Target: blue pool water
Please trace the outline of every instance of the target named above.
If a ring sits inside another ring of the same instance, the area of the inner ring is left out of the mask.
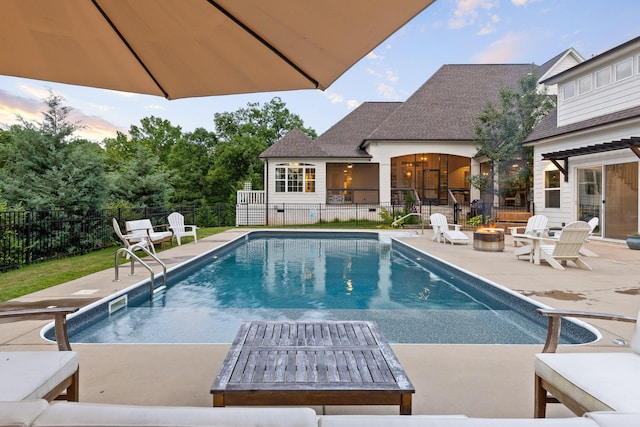
[[[71,342],[100,343],[231,343],[242,320],[371,320],[377,322],[385,337],[392,343],[543,343],[546,331],[544,320],[534,312],[537,306],[525,298],[466,273],[395,240],[382,240],[377,233],[254,232],[169,273],[167,289],[150,297],[148,282],[126,290],[127,303],[113,305],[124,308],[108,313],[108,301],[123,297],[119,293],[68,321]],[[595,340],[596,336],[589,330],[571,324],[564,327],[563,343],[579,343]]]

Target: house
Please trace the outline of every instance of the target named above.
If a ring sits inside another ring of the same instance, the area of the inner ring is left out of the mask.
[[[535,128],[525,142],[534,149],[534,193],[536,212],[549,217],[549,225],[559,227],[572,221],[599,217],[599,228],[595,232],[604,238],[625,239],[627,234],[638,231],[638,163],[640,156],[640,36],[543,80],[542,83],[558,85],[558,106]]]
[[[458,203],[467,203],[480,197],[479,190],[471,187],[467,178],[487,170],[482,158],[476,158],[477,147],[473,122],[489,102],[498,103],[499,89],[503,87],[517,88],[519,80],[529,72],[540,76],[549,76],[567,69],[583,60],[573,49],[569,49],[541,66],[530,64],[476,64],[444,65],[404,102],[365,102],[313,141],[299,130],[293,130],[259,156],[265,163],[265,190],[261,192],[246,191],[238,192],[237,223],[243,225],[293,223],[282,220],[292,208],[308,212],[297,223],[312,223],[322,220],[345,220],[352,216],[354,204],[359,210],[357,217],[379,220],[380,209],[410,204],[421,213],[424,206],[451,208]]]

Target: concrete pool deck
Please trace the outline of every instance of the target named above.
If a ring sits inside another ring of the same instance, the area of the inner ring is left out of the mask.
[[[505,252],[481,252],[473,250],[472,245],[453,245],[432,242],[432,230],[404,230],[398,239],[439,258],[554,308],[609,312],[635,316],[640,308],[640,251],[629,250],[625,244],[592,239],[586,247],[600,256],[585,259],[594,271],[580,270],[572,264],[563,272],[546,265],[539,266],[514,258],[511,237],[506,235]],[[485,345],[393,344],[393,348],[416,389],[413,401],[413,414],[462,414],[478,417],[510,417],[531,418],[533,413],[533,355],[541,350],[542,345]],[[212,406],[210,387],[230,345],[225,344],[76,344],[72,347],[80,354],[80,400],[87,402],[166,405]],[[135,277],[128,277],[129,269],[127,264],[120,269],[120,282],[114,282],[114,268],[0,304],[0,309],[37,306],[83,306],[149,277],[138,264]],[[0,324],[0,351],[56,348],[40,339],[39,332],[46,321],[25,321]],[[197,244],[189,243],[167,249],[158,255],[170,268],[246,233],[249,229],[234,229],[200,240]],[[579,346],[561,346],[560,351],[629,351],[611,342],[616,337],[630,339],[634,325],[616,322],[591,321],[604,335],[598,342]],[[397,407],[331,407],[324,408],[326,413],[397,413]],[[562,405],[549,405],[548,417],[573,416]]]

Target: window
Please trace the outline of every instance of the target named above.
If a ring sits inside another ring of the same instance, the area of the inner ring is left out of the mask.
[[[275,191],[278,192],[297,193],[302,192],[315,192],[315,165],[294,163],[287,164],[277,164],[275,170]]]
[[[633,63],[631,58],[626,60],[615,65],[615,77],[616,81],[618,81],[631,77],[632,73],[632,67]]]
[[[563,98],[565,99],[569,99],[575,96],[575,82],[572,81],[562,86],[563,94]]]
[[[596,73],[596,86],[597,88],[605,86],[611,83],[611,69],[608,67],[602,70],[601,70]]]
[[[578,80],[578,89],[580,94],[583,94],[591,91],[592,89],[592,77],[593,76],[590,75],[583,77]]]
[[[545,207],[550,208],[560,208],[560,170],[550,170],[545,172]]]

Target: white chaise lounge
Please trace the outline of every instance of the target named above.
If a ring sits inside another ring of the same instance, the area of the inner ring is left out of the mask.
[[[547,419],[469,418],[458,415],[449,416],[443,415],[316,415],[315,411],[309,408],[229,408],[138,406],[109,404],[66,402],[48,404],[44,399],[18,402],[0,402],[0,427],[144,427],[346,427],[567,427],[629,427],[638,426],[640,422],[640,413],[619,413],[613,412],[589,413],[582,417]]]
[[[538,309],[541,314],[549,317],[548,337],[542,353],[535,355],[535,393],[534,414],[536,418],[545,416],[547,403],[560,402],[578,415],[594,411],[640,412],[640,330],[638,326],[639,312],[638,318],[600,313]],[[621,352],[603,352],[555,353],[558,345],[562,317],[602,319],[637,323],[631,346],[631,351]],[[640,425],[638,420],[630,424],[620,424],[620,426]]]
[[[469,244],[469,237],[460,230],[460,225],[458,224],[448,224],[445,215],[438,213],[430,215],[430,223],[434,231],[433,241],[441,242],[441,238],[445,243],[449,241],[452,245],[456,243],[465,244]],[[450,225],[453,229],[449,229]]]
[[[75,312],[79,308],[45,308],[43,309],[13,310],[0,312],[0,319],[14,319],[18,320],[50,318],[55,318],[55,333],[59,351],[0,351],[0,401],[17,401],[35,399],[45,399],[49,401],[56,399],[65,399],[71,401],[78,401],[79,393],[79,361],[78,354],[71,350],[67,335],[66,324],[66,315]]]

